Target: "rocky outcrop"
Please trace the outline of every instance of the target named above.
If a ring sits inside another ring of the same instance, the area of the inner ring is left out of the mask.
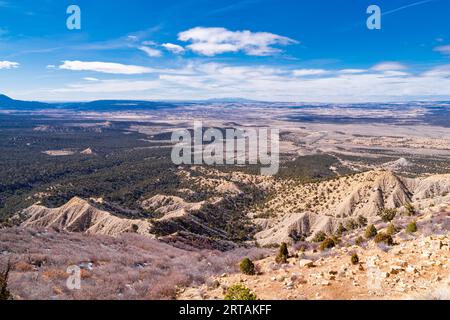
[[[232,243],[228,241],[227,234],[222,226],[223,222],[210,216],[211,210],[220,212],[223,199],[214,197],[207,201],[195,203],[190,203],[179,197],[158,195],[141,202],[141,207],[161,216],[150,220],[137,220],[120,218],[95,206],[97,204],[104,205],[104,199],[91,199],[91,202],[75,197],[63,206],[56,208],[48,208],[41,205],[34,205],[22,211],[20,216],[26,218],[21,227],[30,228],[45,228],[71,232],[111,236],[115,237],[130,232],[136,233],[168,242],[174,242],[192,247],[199,247],[202,243],[206,247],[221,250],[227,250],[233,247]],[[226,213],[222,212],[223,219],[227,219]]]
[[[299,239],[305,235],[309,235],[318,231],[332,232],[338,225],[338,219],[328,216],[315,214],[307,212],[308,213],[292,214],[284,218],[280,223],[257,234],[257,240],[260,245],[278,244],[283,242],[290,243]]]
[[[382,166],[385,169],[395,172],[401,172],[405,171],[409,168],[413,166],[413,164],[406,159],[404,158],[403,158],[398,159],[398,160],[386,163]]]
[[[375,216],[382,210],[386,208],[399,208],[412,201],[412,192],[408,189],[403,180],[390,171],[376,171],[368,174],[362,182],[357,182],[349,187],[349,194],[335,210],[335,216],[341,218],[352,217],[360,215],[371,217]]]
[[[150,236],[149,231],[151,226],[149,222],[142,220],[123,219],[101,210],[93,206],[88,202],[80,198],[75,197],[63,206],[53,209],[38,205],[34,205],[24,210],[23,213],[28,218],[22,225],[23,227],[34,228],[38,227],[43,228],[51,228],[71,232],[75,232],[113,236],[117,236],[129,232],[135,232],[144,235]]]
[[[437,175],[435,176],[431,176],[427,178],[423,179],[417,179],[413,180],[410,184],[414,191],[414,200],[420,200],[438,197],[444,196],[450,193],[450,175]]]
[[[205,201],[196,203],[188,203],[183,199],[179,197],[171,196],[158,195],[146,200],[141,203],[141,207],[146,210],[151,211],[162,216],[161,220],[169,220],[174,218],[178,218],[186,216],[189,212],[196,211],[200,210],[206,203]]]
[[[90,148],[88,148],[80,152],[80,154],[87,155],[93,155],[94,153],[94,151]]]
[[[262,245],[278,244],[282,242],[293,242],[301,236],[311,236],[320,231],[328,233],[333,233],[341,223],[345,224],[349,220],[363,216],[372,222],[379,219],[378,215],[382,209],[395,208],[403,210],[406,205],[411,203],[418,207],[450,202],[450,175],[438,175],[429,177],[413,179],[401,177],[391,171],[381,170],[376,170],[351,177],[342,177],[335,181],[335,188],[331,190],[328,182],[323,182],[316,185],[314,191],[307,197],[303,198],[305,202],[318,199],[321,193],[326,193],[326,198],[322,198],[323,203],[317,203],[316,207],[311,206],[304,212],[287,208],[284,212],[279,212],[276,218],[264,219],[259,219],[258,224],[263,230],[256,235],[257,241]],[[306,189],[288,189],[288,193],[282,193],[275,202],[279,211],[280,203],[296,203],[299,194],[306,194]]]

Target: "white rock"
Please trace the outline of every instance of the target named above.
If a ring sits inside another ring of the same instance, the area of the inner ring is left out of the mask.
[[[418,271],[415,267],[411,266],[408,266],[406,270],[406,272],[411,273],[418,273]]]
[[[299,263],[300,267],[307,267],[309,268],[314,267],[314,262],[311,260],[305,259],[301,259]]]

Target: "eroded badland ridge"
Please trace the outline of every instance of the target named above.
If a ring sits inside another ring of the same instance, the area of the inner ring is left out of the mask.
[[[201,222],[200,215],[209,207],[219,211],[225,201],[238,201],[244,193],[233,181],[254,188],[261,193],[265,192],[271,196],[251,206],[240,217],[256,227],[255,239],[261,246],[274,245],[284,242],[293,243],[301,239],[310,239],[319,232],[334,233],[342,225],[358,224],[358,218],[363,217],[371,223],[380,220],[379,213],[386,209],[399,209],[400,214],[405,212],[408,204],[420,210],[450,203],[450,175],[436,175],[423,178],[403,178],[393,172],[382,169],[354,175],[334,178],[327,181],[305,184],[287,180],[281,181],[273,178],[253,176],[240,173],[222,174],[217,171],[198,168],[195,172],[201,172],[206,175],[195,178],[191,177],[189,171],[184,171],[181,175],[193,182],[194,180],[206,190],[216,190],[215,195],[205,201],[193,203],[180,197],[168,195],[158,195],[142,201],[141,206],[160,215],[160,218],[144,219],[131,219],[119,218],[95,207],[103,201],[96,199],[84,200],[76,197],[61,207],[52,209],[39,205],[34,205],[22,211],[20,215],[24,221],[21,226],[28,227],[53,228],[65,231],[114,236],[129,232],[134,232],[156,238],[155,223],[161,231],[167,223],[167,236],[171,229],[176,232],[182,231],[185,224],[198,225],[194,233],[209,235],[215,234],[226,239],[226,234],[220,232],[219,221]],[[206,178],[207,174],[216,175],[214,179]],[[189,194],[190,190],[181,190]]]

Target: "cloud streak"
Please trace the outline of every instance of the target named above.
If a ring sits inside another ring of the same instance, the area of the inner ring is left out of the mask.
[[[424,0],[422,1],[415,2],[407,5],[402,6],[398,8],[387,11],[383,13],[383,16],[389,15],[412,7],[418,6],[437,1],[435,0]]]
[[[382,62],[372,67],[372,70],[377,71],[395,71],[407,69],[408,68],[404,65],[398,62]]]
[[[63,70],[80,71],[92,71],[102,73],[132,75],[149,73],[153,72],[153,69],[148,68],[140,66],[120,64],[118,63],[98,62],[98,61],[91,62],[77,61],[64,61],[62,65],[59,66],[59,69]]]
[[[6,61],[0,61],[0,69],[14,69],[19,67],[20,65],[20,64],[16,62]]]
[[[164,43],[166,44],[162,44],[162,48],[163,47],[167,50],[175,54],[181,54],[185,52],[185,50],[182,46],[170,43]]]
[[[302,77],[303,76],[317,76],[326,74],[329,71],[322,69],[299,69],[293,71],[294,76]]]
[[[162,52],[159,50],[146,46],[139,46],[138,49],[144,52],[150,57],[160,57],[162,56]]]
[[[434,47],[434,51],[436,51],[442,54],[446,55],[450,55],[450,45],[446,45],[442,46],[439,46],[435,48]]]

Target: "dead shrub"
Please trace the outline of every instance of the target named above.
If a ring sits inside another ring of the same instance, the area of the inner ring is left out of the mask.
[[[62,280],[67,279],[68,275],[65,271],[65,270],[56,269],[54,268],[50,268],[52,269],[48,269],[42,272],[42,277],[45,281],[58,280]]]
[[[30,272],[35,270],[34,266],[26,262],[20,261],[21,262],[17,262],[14,267],[14,270],[20,272]]]

